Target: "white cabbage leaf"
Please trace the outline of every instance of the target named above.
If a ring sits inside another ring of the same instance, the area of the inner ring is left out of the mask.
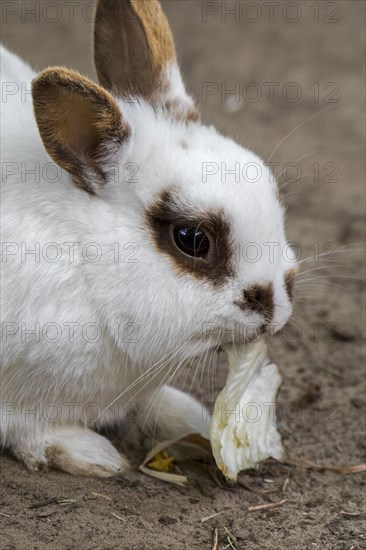
[[[284,454],[280,435],[277,430],[275,409],[278,390],[282,380],[277,366],[269,361],[265,342],[261,338],[258,342],[247,344],[232,344],[224,346],[229,358],[229,372],[226,384],[216,401],[210,427],[210,439],[215,460],[219,468],[228,479],[235,481],[240,471],[257,467],[260,462],[270,457],[280,460]]]

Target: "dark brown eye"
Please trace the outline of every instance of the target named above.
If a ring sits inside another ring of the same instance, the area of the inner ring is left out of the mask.
[[[184,254],[196,258],[206,258],[210,248],[210,240],[204,231],[197,227],[181,225],[173,227],[173,238],[176,245]]]

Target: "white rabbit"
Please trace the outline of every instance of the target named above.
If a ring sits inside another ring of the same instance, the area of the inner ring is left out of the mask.
[[[205,354],[225,341],[245,337],[249,340],[270,325],[276,330],[283,326],[291,313],[291,285],[294,275],[294,258],[284,235],[284,213],[271,172],[259,157],[199,122],[195,106],[182,83],[169,26],[157,0],[98,0],[95,28],[95,60],[100,86],[66,68],[49,68],[38,75],[9,51],[1,50],[2,261],[1,442],[33,471],[47,464],[75,474],[109,476],[125,470],[128,464],[107,439],[92,429],[123,419],[132,402],[136,403],[143,432],[164,440],[197,431],[207,436],[209,420],[203,406],[191,397],[164,384],[185,360]]]

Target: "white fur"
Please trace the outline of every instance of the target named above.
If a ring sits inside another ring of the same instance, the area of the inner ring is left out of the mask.
[[[38,242],[41,251],[50,243],[57,243],[62,249],[61,259],[54,263],[28,255],[24,263],[19,252],[2,258],[2,313],[3,331],[1,377],[1,441],[32,468],[47,461],[47,449],[53,440],[83,463],[95,449],[95,463],[109,471],[119,469],[117,457],[111,467],[108,448],[98,444],[102,437],[85,431],[90,419],[86,413],[86,404],[93,404],[102,414],[92,426],[123,418],[127,406],[144,398],[166,381],[168,359],[173,367],[219,343],[217,334],[207,341],[202,338],[204,323],[215,323],[231,330],[253,323],[259,327],[263,320],[260,315],[243,311],[234,304],[249,283],[273,282],[275,290],[275,322],[282,327],[291,312],[291,306],[284,289],[284,272],[295,265],[282,259],[279,249],[285,245],[284,212],[276,197],[276,188],[269,171],[258,157],[217,132],[214,128],[176,120],[142,102],[120,102],[120,107],[133,132],[129,147],[120,154],[118,176],[94,196],[75,186],[66,172],[60,170],[60,180],[55,183],[46,180],[42,171],[51,161],[40,139],[29,94],[25,100],[18,92],[1,103],[1,148],[2,170],[11,165],[17,172],[3,180],[1,207],[2,241],[32,250]],[[241,246],[253,241],[263,248],[263,258],[255,264],[241,260],[237,264],[238,276],[220,289],[189,276],[178,276],[169,258],[158,252],[146,228],[144,213],[160,191],[171,187],[178,200],[187,208],[222,209],[230,223],[232,239]],[[161,408],[154,408],[161,433],[207,432],[202,407],[184,394],[168,389]],[[228,170],[254,161],[262,169],[258,183],[250,183],[242,176],[238,182],[230,175],[223,184],[220,172],[202,181],[203,162],[225,163]],[[14,55],[1,49],[1,81],[22,84],[29,90],[35,73]],[[87,243],[98,243],[102,251],[101,259],[94,263],[86,260],[80,252]],[[90,323],[98,323],[100,338],[94,343],[87,341],[80,330]],[[274,263],[267,261],[265,242],[279,243]],[[48,323],[56,323],[62,332],[61,337],[51,343],[53,324],[46,335],[41,334]],[[137,182],[125,181],[129,173],[128,162],[138,166]],[[40,168],[41,178],[29,174],[22,183],[23,168],[34,169],[36,162]],[[24,328],[33,329],[40,323],[40,341],[24,333]],[[65,243],[77,243],[74,261],[70,262],[69,249]],[[123,247],[134,242],[136,263],[125,260],[134,247]],[[116,262],[112,248],[117,241],[120,245],[120,260]],[[6,322],[19,329],[13,336],[5,334],[9,327]],[[73,341],[69,337],[69,323],[76,323]],[[76,433],[71,446],[69,429]],[[125,342],[129,334],[138,342]]]

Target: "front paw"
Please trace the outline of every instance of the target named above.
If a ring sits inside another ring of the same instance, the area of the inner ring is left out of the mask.
[[[30,434],[18,434],[18,442],[11,447],[15,456],[25,464],[28,469],[33,472],[50,467],[64,471],[74,475],[90,476],[104,478],[120,474],[128,470],[128,462],[106,438],[86,428],[75,425],[56,426],[50,431],[37,433],[34,439],[30,439]]]
[[[191,396],[169,386],[165,386],[146,397],[139,406],[138,417],[138,427],[142,433],[143,447],[147,450],[151,450],[156,444],[170,440],[178,440],[192,434],[198,434],[209,440],[210,415],[204,406]],[[180,442],[171,447],[172,454],[179,460],[184,460],[207,458],[208,453],[206,449],[186,442]]]
[[[128,462],[106,438],[88,429],[70,426],[70,427],[60,427],[47,437],[45,452],[48,466],[54,468],[70,473],[70,474],[103,478],[109,477],[123,473],[128,469]]]

